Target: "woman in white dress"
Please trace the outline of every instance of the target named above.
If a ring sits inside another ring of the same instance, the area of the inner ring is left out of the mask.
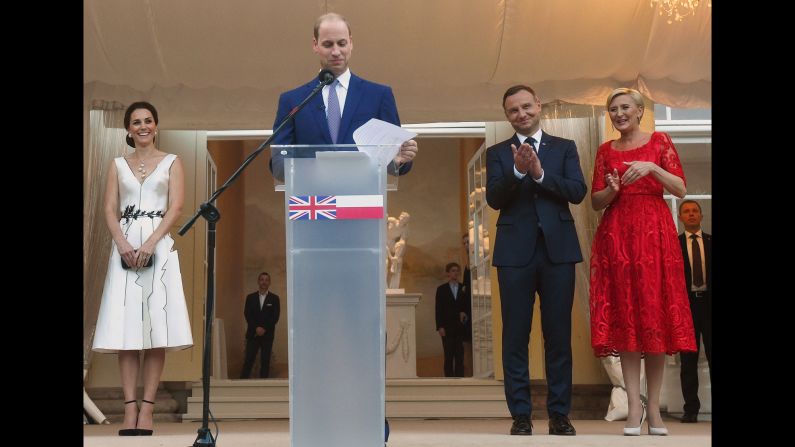
[[[93,345],[93,351],[118,354],[121,382],[125,400],[125,416],[119,436],[152,435],[153,407],[165,360],[165,351],[184,349],[193,345],[189,318],[184,295],[177,251],[173,250],[174,242],[168,232],[180,215],[184,200],[184,174],[182,161],[175,155],[162,152],[155,147],[158,118],[156,108],[147,102],[136,102],[127,108],[123,123],[128,131],[127,144],[135,148],[132,154],[114,159],[110,164],[105,193],[104,213],[113,242]],[[143,395],[139,413],[135,396],[139,367],[143,368]],[[143,349],[144,353],[141,366],[140,353]]]

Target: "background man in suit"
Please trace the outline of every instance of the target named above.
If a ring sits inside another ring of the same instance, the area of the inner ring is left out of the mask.
[[[685,225],[685,230],[679,237],[684,260],[685,280],[688,291],[695,333],[697,352],[680,352],[681,366],[680,376],[684,402],[684,412],[681,423],[695,423],[700,409],[700,401],[697,394],[699,386],[697,365],[700,351],[700,335],[703,340],[711,380],[711,315],[712,311],[711,296],[711,235],[702,232],[701,228],[702,214],[700,204],[693,200],[683,200],[679,206],[679,219]]]
[[[393,93],[390,87],[365,80],[351,73],[348,65],[353,49],[353,40],[347,20],[339,14],[329,13],[318,17],[314,27],[313,50],[319,57],[321,68],[331,70],[336,79],[331,85],[324,86],[320,95],[316,95],[282,130],[273,140],[273,144],[304,144],[311,145],[334,144],[354,144],[353,132],[373,117],[399,126],[400,122]],[[274,128],[302,101],[308,96],[318,83],[316,78],[304,85],[284,93],[280,97]],[[404,175],[411,169],[411,162],[419,150],[414,139],[404,142],[388,169],[389,174]],[[283,158],[277,154],[271,159],[270,169],[276,178],[283,179]],[[304,156],[314,156],[306,152]]]
[[[569,203],[580,204],[587,192],[574,141],[549,135],[540,129],[541,102],[531,87],[518,85],[508,89],[503,96],[503,106],[506,117],[516,132],[511,138],[487,149],[487,203],[499,212],[492,264],[497,267],[503,324],[502,341],[502,358],[505,377],[504,384],[507,403],[514,420],[510,433],[514,435],[532,435],[528,350],[535,293],[540,295],[548,390],[547,407],[549,418],[549,433],[556,435],[575,435],[576,431],[568,419],[571,403],[572,372],[571,333],[571,314],[574,292],[575,264],[583,260]]]
[[[266,379],[269,375],[269,368],[274,336],[275,326],[279,319],[280,313],[280,303],[278,295],[274,294],[269,291],[271,280],[269,273],[261,272],[258,278],[258,286],[259,290],[248,295],[245,303],[244,314],[247,322],[245,359],[240,376],[241,380],[249,378],[255,357],[258,351],[260,352],[260,377]]]
[[[435,298],[435,317],[437,330],[442,339],[444,354],[444,373],[446,377],[464,377],[464,350],[463,343],[465,332],[465,324],[469,317],[469,305],[468,294],[463,284],[458,281],[460,273],[460,266],[455,262],[446,264],[445,270],[449,281],[437,287]]]

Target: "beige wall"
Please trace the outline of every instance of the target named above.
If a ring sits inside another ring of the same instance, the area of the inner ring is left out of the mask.
[[[276,326],[271,372],[271,377],[287,377],[288,354],[287,349],[287,307],[284,206],[284,193],[274,191],[273,179],[269,170],[270,150],[265,150],[249,166],[245,177],[246,193],[244,204],[245,223],[242,233],[242,271],[241,286],[243,293],[240,297],[240,311],[237,318],[243,321],[243,301],[246,295],[257,290],[257,277],[261,271],[269,272],[271,278],[270,292],[279,295],[281,312],[279,321]],[[260,145],[261,141],[243,141],[244,155],[248,155]],[[237,345],[242,354],[245,323],[240,333],[231,335],[238,337]],[[238,366],[230,366],[230,377],[238,377],[243,355]]]
[[[466,222],[466,164],[484,139],[427,138],[419,140],[420,152],[411,173],[400,178],[399,191],[390,193],[388,204],[388,214],[395,217],[402,211],[410,212],[411,218],[408,248],[404,260],[401,286],[408,292],[421,292],[424,296],[417,307],[416,320],[418,376],[443,376],[441,339],[435,329],[435,289],[445,281],[444,266],[447,262],[464,263],[459,242]],[[245,176],[245,222],[242,241],[243,259],[242,292],[238,301],[231,300],[240,308],[222,315],[220,303],[218,316],[225,319],[229,378],[237,378],[242,361],[244,323],[242,310],[244,295],[256,290],[256,275],[262,271],[268,271],[272,278],[271,290],[281,297],[282,314],[277,327],[271,376],[287,378],[287,307],[283,193],[274,191],[268,168],[269,152],[265,151],[249,167]],[[573,312],[573,328],[572,340],[575,362],[574,383],[607,383],[607,378],[591,351],[587,316],[584,309],[576,306]],[[531,373],[533,378],[543,378],[543,342],[540,329],[540,312],[536,309],[533,327]],[[243,141],[241,159],[258,147],[261,141]],[[495,361],[500,363],[499,329],[495,333]],[[498,293],[495,306],[495,320],[500,320]],[[494,210],[490,225],[494,226],[497,214]],[[496,269],[491,282],[496,289]],[[494,328],[501,328],[501,322],[495,321]]]
[[[408,292],[422,292],[423,297],[417,308],[417,360],[442,357],[441,341],[435,330],[434,311],[435,288],[444,281],[444,264],[453,261],[462,263],[460,241],[465,213],[461,210],[466,178],[463,174],[468,156],[476,150],[483,139],[463,140],[448,138],[419,139],[420,152],[411,173],[400,178],[399,191],[390,193],[387,213],[393,217],[406,210],[411,216],[410,232],[404,261],[401,286]],[[243,314],[244,296],[256,289],[256,277],[260,271],[270,272],[272,280],[271,290],[281,297],[281,317],[276,329],[271,377],[287,377],[287,310],[284,205],[284,193],[274,191],[268,168],[269,153],[265,150],[249,167],[241,180],[242,199],[235,195],[236,200],[243,200],[243,226],[231,225],[232,218],[226,208],[221,209],[223,226],[219,225],[219,241],[228,230],[234,233],[241,251],[242,266],[230,269],[241,271],[240,277],[219,273],[219,300],[217,316],[225,320],[229,378],[237,377],[241,368],[245,326]],[[210,149],[215,160],[220,152],[239,151],[236,145],[242,147],[241,160],[258,147],[261,141],[250,140],[241,142],[211,142]],[[237,292],[230,291],[228,297],[222,298],[221,285],[222,281],[237,281]],[[234,265],[236,257],[231,252],[224,261]],[[219,165],[219,183],[224,179]],[[219,247],[219,269],[222,264]],[[439,371],[434,375],[442,375],[440,362]]]
[[[396,217],[402,210],[411,213],[410,233],[408,239],[408,247],[404,260],[401,286],[408,292],[419,292],[424,295],[416,310],[416,333],[418,366],[430,361],[439,369],[418,367],[418,373],[443,377],[442,362],[443,354],[441,342],[435,326],[435,292],[437,287],[446,281],[444,267],[449,261],[464,264],[461,247],[461,237],[466,227],[466,209],[461,197],[466,197],[466,178],[462,170],[468,160],[467,153],[473,153],[472,146],[478,147],[483,139],[462,140],[451,138],[427,138],[417,140],[420,150],[411,172],[400,179],[399,191],[389,196],[389,214]]]
[[[242,335],[246,328],[242,317],[244,304],[243,273],[243,241],[241,235],[245,226],[245,214],[243,204],[246,192],[245,176],[254,174],[254,170],[247,170],[217,200],[216,205],[222,217],[217,225],[216,252],[216,317],[224,320],[226,343],[228,378],[235,378],[239,376],[243,358],[242,344]],[[216,166],[217,187],[221,185],[240,165],[244,157],[244,149],[241,141],[209,141],[208,150]]]

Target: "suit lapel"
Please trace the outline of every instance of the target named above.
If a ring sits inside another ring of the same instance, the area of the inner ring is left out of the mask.
[[[687,234],[686,232],[679,236],[684,263],[685,271],[685,279],[687,290],[689,291],[691,286],[692,278],[691,280],[692,274],[691,265],[687,247]]]
[[[519,140],[518,136],[515,132],[512,139],[507,142],[505,146],[506,150],[505,152],[506,154],[505,165],[510,168],[507,172],[513,173],[513,169],[514,163],[513,153],[511,147],[512,144],[518,148],[521,144]]]
[[[706,281],[708,289],[711,289],[711,236],[706,236],[702,231],[703,239],[704,243],[705,263],[706,272],[705,273],[707,276],[707,281]]]
[[[447,284],[448,291],[448,295],[452,298],[452,302],[454,305],[457,301],[457,299],[461,292],[461,283],[457,284],[456,294],[453,294],[452,288],[450,286],[449,281]]]
[[[341,120],[338,135],[339,144],[342,144],[346,141],[344,140],[352,121],[352,117],[355,113],[361,98],[362,79],[350,73],[351,74],[343,110],[343,114]]]
[[[267,291],[266,296],[261,310],[264,312],[265,311],[267,306],[271,301],[271,293]]]
[[[328,144],[332,144],[325,111],[325,108],[321,91],[306,105],[304,110],[308,109],[314,118],[319,129],[321,129],[324,141]],[[305,95],[308,95],[314,87],[311,81],[307,86],[305,93]]]
[[[549,135],[542,131],[542,135],[538,150],[539,159],[543,167],[544,161],[549,153],[553,147],[550,141]]]

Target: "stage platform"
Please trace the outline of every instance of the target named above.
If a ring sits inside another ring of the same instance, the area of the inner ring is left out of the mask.
[[[536,446],[618,447],[622,446],[643,447],[649,446],[708,447],[712,445],[712,422],[684,424],[670,418],[665,421],[671,435],[665,437],[644,435],[637,437],[626,437],[622,435],[623,421],[610,422],[595,420],[572,420],[579,435],[572,437],[547,435],[547,420],[533,420],[534,436],[512,436],[508,435],[511,422],[508,418],[495,419],[400,419],[390,420],[391,433],[388,447],[475,447]],[[170,423],[156,423],[154,437],[117,437],[120,424],[84,426],[84,447],[189,447],[195,442],[197,429],[202,425],[198,422]],[[289,447],[289,421],[282,419],[219,421],[216,447]],[[216,435],[216,427],[210,422],[210,428]]]

